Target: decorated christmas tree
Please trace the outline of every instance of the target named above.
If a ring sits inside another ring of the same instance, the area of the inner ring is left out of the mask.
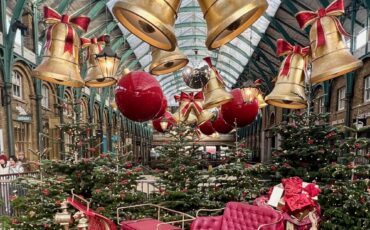
[[[337,149],[339,142],[339,136],[335,127],[331,126],[328,122],[329,116],[325,114],[292,113],[288,115],[288,121],[284,121],[275,127],[274,131],[281,141],[280,146],[273,154],[273,159],[274,165],[270,166],[272,171],[278,171],[281,177],[299,176],[304,180],[312,181],[313,179],[317,180],[319,168],[320,169],[334,162],[336,162],[339,155]]]

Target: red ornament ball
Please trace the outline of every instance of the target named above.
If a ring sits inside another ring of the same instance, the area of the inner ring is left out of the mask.
[[[258,103],[257,99],[255,99],[250,102],[245,102],[243,98],[241,90],[238,87],[237,89],[233,89],[230,93],[232,94],[233,98],[233,100],[221,106],[221,112],[226,122],[231,125],[232,124],[236,123],[237,127],[243,127],[247,125],[252,123],[255,119],[258,113]]]
[[[229,133],[233,128],[233,126],[229,124],[225,121],[221,112],[219,112],[217,117],[213,123],[212,124],[213,127],[218,133],[225,134]]]
[[[135,71],[129,73],[125,75],[119,80],[115,93],[115,98],[118,108],[123,115],[129,119],[133,121],[142,122],[147,121],[153,119],[157,115],[161,108],[164,96],[160,85],[158,81],[151,75],[143,71]]]
[[[208,120],[208,121],[205,122],[199,126],[199,130],[205,135],[212,135],[215,131],[215,130],[212,125],[212,122]]]
[[[176,122],[177,121],[173,118],[171,113],[167,111],[166,110],[164,116],[161,117],[153,120],[152,122],[153,128],[159,132],[163,133],[164,132],[167,130],[171,129]],[[163,130],[160,123],[165,117],[167,121],[168,122],[166,130]]]
[[[165,113],[167,108],[167,100],[165,96],[164,96],[162,101],[162,105],[161,108],[157,114],[154,118],[155,119],[162,117]]]

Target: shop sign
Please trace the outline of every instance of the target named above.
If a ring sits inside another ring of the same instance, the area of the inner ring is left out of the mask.
[[[32,120],[32,116],[30,115],[17,115],[16,120],[16,121],[25,122],[31,122]]]

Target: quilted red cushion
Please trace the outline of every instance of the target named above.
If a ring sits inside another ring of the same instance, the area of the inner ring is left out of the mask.
[[[191,230],[217,230],[221,228],[222,220],[222,216],[212,216],[208,217],[197,217],[196,220],[193,221],[190,227]]]
[[[121,224],[121,229],[124,230],[156,230],[157,228],[157,224],[163,223],[157,220],[149,218],[145,218],[145,219],[134,220],[126,221],[122,221]],[[165,225],[160,225],[159,230],[181,230],[181,228],[175,227],[169,224],[163,224]]]
[[[250,205],[246,203],[233,202],[229,202],[226,207],[224,211],[222,225],[220,230],[256,230],[260,225],[275,222],[282,218],[280,214],[269,208],[254,206]],[[264,227],[263,230],[269,230],[282,229],[282,222],[280,226],[277,225],[269,227]]]

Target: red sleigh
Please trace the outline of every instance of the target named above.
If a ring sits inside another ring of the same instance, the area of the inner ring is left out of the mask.
[[[185,223],[192,221],[196,218],[183,212],[180,212],[157,205],[153,204],[141,204],[139,205],[135,205],[123,207],[119,207],[117,210],[117,222],[121,227],[122,230],[180,230],[185,228]],[[90,208],[90,202],[78,195],[74,194],[72,189],[72,197],[67,197],[67,203],[74,207],[76,209],[80,211],[87,219],[87,230],[117,230],[116,224],[111,220],[104,216],[95,212],[95,211]],[[120,215],[121,211],[131,208],[137,208],[140,207],[148,207],[157,209],[157,219],[150,218],[146,218],[135,220],[124,220],[120,222]],[[178,220],[166,222],[161,221],[161,214],[166,212],[175,214],[181,216],[181,220]],[[180,227],[173,226],[178,224]]]

